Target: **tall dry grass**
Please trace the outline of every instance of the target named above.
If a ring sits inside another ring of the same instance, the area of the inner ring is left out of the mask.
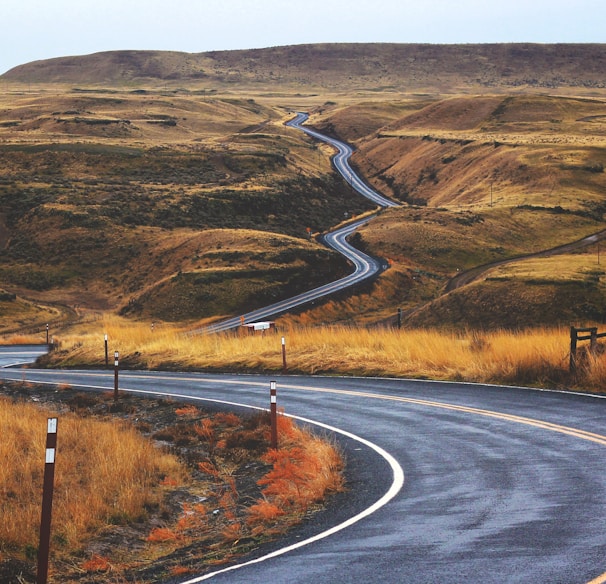
[[[37,345],[46,343],[46,332],[35,334],[9,334],[0,336],[0,346],[5,345]]]
[[[100,365],[104,362],[103,333],[109,334],[111,350],[119,350],[122,357],[141,366],[151,368],[183,368],[253,370],[282,370],[281,335],[286,339],[288,371],[312,374],[323,373],[410,377],[541,386],[577,387],[592,391],[601,391],[604,387],[604,374],[606,358],[603,354],[585,360],[576,377],[568,375],[569,328],[539,328],[522,331],[450,332],[433,330],[375,329],[348,327],[321,327],[293,328],[282,326],[279,334],[270,333],[251,335],[238,332],[208,335],[187,335],[183,329],[165,324],[155,326],[153,330],[147,323],[135,323],[111,315],[95,323],[88,323],[88,331],[74,331],[59,338],[59,350],[52,358],[53,364],[65,366]]]
[[[184,477],[185,474],[176,458],[155,449],[134,429],[119,423],[79,418],[73,414],[61,413],[59,417],[52,527],[54,552],[77,549],[92,531],[106,524],[122,524],[144,516],[146,505],[159,503],[161,499],[160,482],[165,476]],[[38,545],[47,420],[54,415],[32,404],[14,403],[10,399],[0,398],[0,425],[3,437],[0,443],[0,539],[0,545],[7,550],[20,550],[23,555],[31,555]]]

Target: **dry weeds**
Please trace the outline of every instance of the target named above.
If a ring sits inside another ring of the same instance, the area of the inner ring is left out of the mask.
[[[517,331],[499,330],[482,332],[379,328],[375,329],[341,326],[288,328],[286,319],[281,330],[286,339],[288,371],[310,374],[346,374],[409,377],[542,386],[569,386],[582,387],[591,391],[602,391],[603,356],[588,361],[583,373],[575,379],[568,377],[569,328],[546,327]],[[111,343],[131,365],[155,369],[170,368],[207,370],[282,371],[281,334],[256,335],[233,333],[189,336],[181,329],[164,324],[151,331],[148,325],[108,316],[103,320],[89,324],[89,332],[75,332],[60,337],[57,351],[51,354],[50,363],[55,366],[101,366],[103,357],[103,333],[108,332]]]
[[[192,405],[124,396],[115,404],[110,394],[79,393],[66,386],[53,392],[23,383],[1,388],[15,400],[36,400],[44,403],[45,409],[2,397],[0,419],[6,429],[0,454],[6,462],[0,474],[0,508],[4,522],[0,529],[0,574],[12,568],[23,571],[23,582],[29,582],[35,556],[40,513],[41,486],[46,418],[59,405],[59,430],[51,552],[51,582],[97,584],[110,581],[147,583],[164,581],[169,576],[201,572],[228,561],[284,533],[305,516],[320,508],[328,495],[342,489],[342,461],[335,444],[295,425],[291,419],[279,415],[280,452],[268,450],[270,429],[268,413],[244,419],[230,412],[212,414]],[[163,447],[151,447],[150,440]],[[162,454],[168,448],[173,454]]]
[[[167,474],[184,481],[185,472],[178,460],[173,456],[153,448],[135,429],[124,424],[91,419],[84,419],[69,413],[62,413],[60,417],[59,439],[55,481],[55,499],[53,508],[54,540],[60,554],[80,546],[82,541],[106,524],[136,521],[145,513],[145,509],[158,504],[163,496],[157,486]],[[0,443],[0,457],[3,461],[0,471],[1,512],[0,539],[2,550],[19,550],[25,555],[36,548],[40,517],[38,508],[42,484],[43,457],[47,418],[53,414],[32,404],[14,403],[9,399],[1,397],[0,420],[3,430],[3,439]]]

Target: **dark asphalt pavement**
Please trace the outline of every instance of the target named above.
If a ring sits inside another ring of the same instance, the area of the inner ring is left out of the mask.
[[[329,425],[351,435],[337,434],[348,461],[349,492],[338,496],[329,509],[291,534],[281,545],[292,546],[362,513],[358,521],[330,535],[287,553],[212,577],[212,581],[235,583],[412,583],[571,583],[606,582],[606,474],[605,399],[580,395],[466,384],[377,379],[274,376],[278,383],[278,403],[287,413]],[[136,372],[122,372],[121,388],[176,394],[185,399],[218,400],[268,409],[270,377]],[[112,372],[26,371],[27,380],[81,384],[109,389],[114,385]],[[22,379],[22,370],[2,369],[0,376]],[[404,486],[398,490],[398,467],[404,470]],[[275,546],[260,551],[258,555],[278,550]],[[378,508],[363,516],[372,504]],[[203,579],[191,577],[190,584]]]

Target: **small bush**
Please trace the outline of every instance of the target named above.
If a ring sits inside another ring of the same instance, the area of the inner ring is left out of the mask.
[[[177,540],[178,536],[176,532],[171,529],[167,528],[154,528],[151,532],[146,539],[148,542],[157,543],[162,543],[169,542]]]

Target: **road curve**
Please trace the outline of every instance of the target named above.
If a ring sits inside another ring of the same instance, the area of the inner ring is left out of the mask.
[[[249,323],[263,320],[286,312],[299,306],[310,303],[318,299],[341,290],[375,276],[387,267],[383,262],[364,253],[350,245],[345,239],[371,218],[367,217],[325,235],[323,238],[327,245],[344,255],[354,266],[354,270],[348,275],[340,279],[287,299],[253,311],[208,326],[192,332],[206,332],[210,333],[224,331],[236,328],[244,322]]]
[[[309,117],[307,113],[299,112],[293,119],[286,123],[286,125],[300,130],[316,139],[328,143],[336,149],[337,153],[333,158],[333,163],[335,168],[356,191],[363,196],[376,203],[378,206],[386,208],[399,206],[399,204],[385,197],[367,185],[350,166],[349,159],[353,152],[352,147],[341,141],[325,135],[303,125],[303,124]]]
[[[0,369],[19,366],[33,363],[39,357],[47,353],[48,349],[47,345],[11,345],[9,346],[0,346]]]
[[[348,461],[348,492],[338,496],[328,510],[292,532],[283,543],[286,554],[273,544],[257,551],[248,565],[188,579],[188,584],[209,580],[229,583],[264,584],[269,581],[299,584],[357,584],[361,582],[427,584],[539,582],[574,584],[606,582],[606,537],[603,527],[606,522],[606,437],[604,431],[606,400],[583,395],[457,383],[358,378],[235,376],[138,372],[122,372],[121,388],[184,398],[260,408],[268,407],[270,378],[278,380],[278,403],[287,413],[339,429],[343,434],[336,434]],[[107,390],[113,388],[112,372],[12,370],[2,369],[0,376],[26,380],[89,386]],[[368,443],[389,454],[406,475],[402,488],[392,492],[397,480],[395,468]],[[317,537],[359,515],[360,520],[323,538]],[[385,503],[364,516],[364,511],[383,499]]]
[[[327,246],[339,252],[353,264],[354,270],[346,277],[277,303],[192,331],[192,333],[212,333],[234,329],[245,323],[255,322],[270,318],[339,291],[375,276],[387,268],[387,264],[362,252],[345,241],[353,232],[372,218],[372,216],[348,224],[323,236],[322,240]],[[384,197],[365,184],[350,167],[348,160],[353,151],[350,146],[340,141],[321,134],[302,125],[308,118],[308,114],[300,113],[285,125],[298,129],[319,140],[325,141],[338,150],[333,159],[334,166],[352,186],[359,193],[382,207],[394,207],[396,203]]]

